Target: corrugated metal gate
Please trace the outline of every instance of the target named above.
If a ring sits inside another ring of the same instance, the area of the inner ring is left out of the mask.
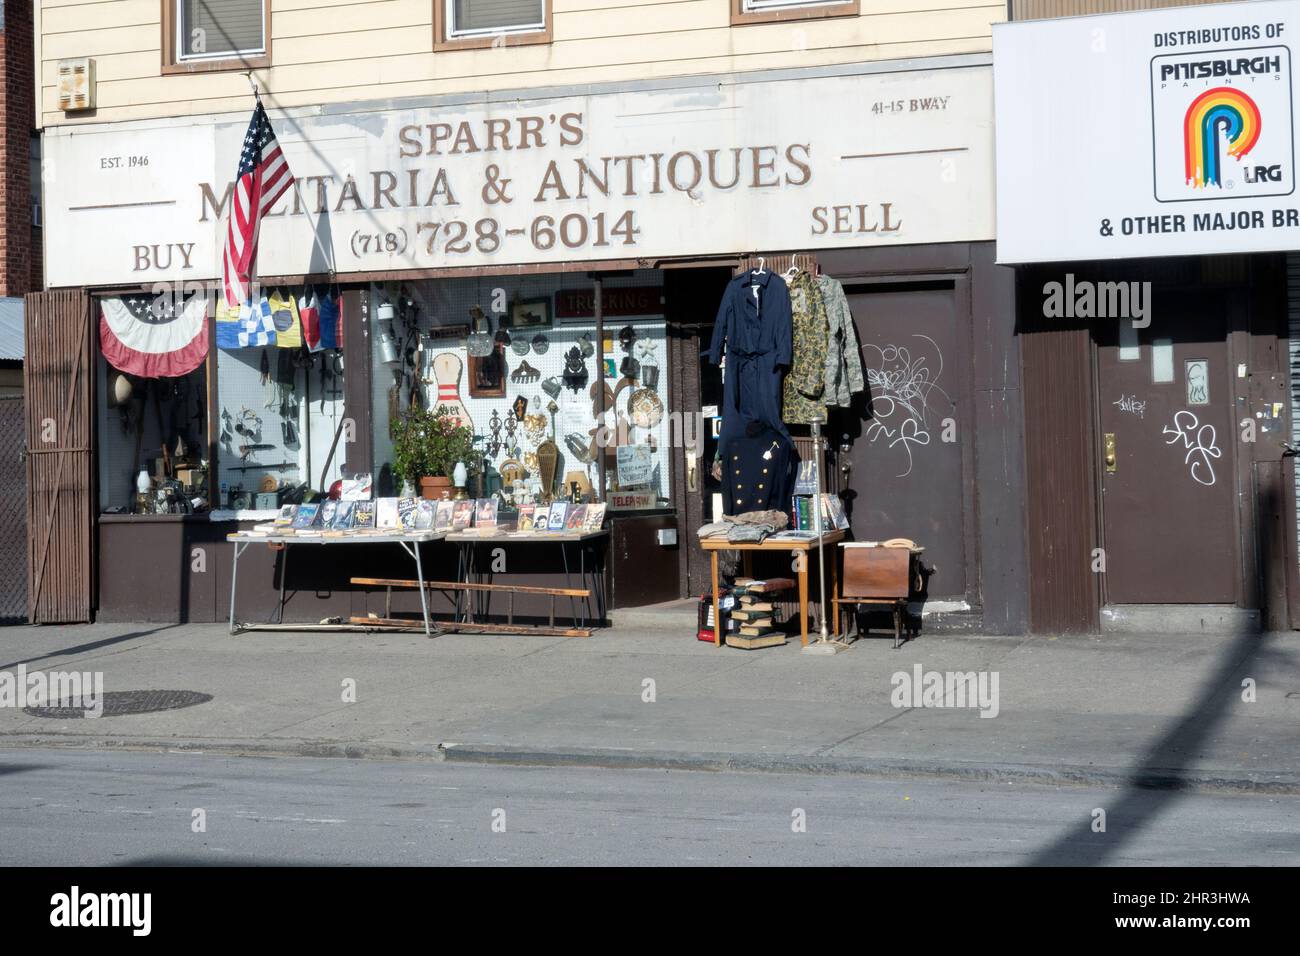
[[[92,552],[94,481],[92,464],[94,434],[92,409],[93,357],[91,312],[87,295],[79,290],[27,294],[25,301],[26,327],[25,377],[29,545],[29,618],[32,623],[69,623],[90,621],[92,599]]]
[[[24,445],[24,400],[22,396],[0,396],[0,548],[6,556],[0,563],[0,625],[26,623],[28,598],[26,469],[22,453]]]

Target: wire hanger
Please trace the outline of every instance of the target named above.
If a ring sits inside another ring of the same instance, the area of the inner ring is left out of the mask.
[[[759,264],[758,269],[754,270],[755,274],[764,274],[765,257],[759,256]]]

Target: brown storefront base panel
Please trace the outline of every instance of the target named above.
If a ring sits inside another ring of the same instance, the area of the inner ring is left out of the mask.
[[[82,290],[28,294],[25,300],[26,346],[25,373],[28,510],[29,619],[33,623],[72,623],[89,621],[93,597],[91,535],[94,494],[92,413],[93,355],[90,301]]]
[[[680,531],[676,514],[667,513],[651,516],[617,516],[610,521],[611,539],[610,561],[612,586],[610,607],[615,608],[639,607],[678,599],[680,595],[679,571]],[[678,530],[679,544],[671,547],[658,544],[657,532],[663,529]]]
[[[225,621],[229,614],[233,548],[225,536],[236,530],[250,530],[253,522],[212,522],[201,516],[104,516],[99,522],[99,620],[115,622],[201,623]],[[329,618],[386,614],[384,589],[351,585],[350,577],[361,573],[378,578],[408,579],[414,574],[414,563],[396,544],[379,544],[338,549],[307,545],[289,546],[284,621],[314,622]],[[240,557],[235,619],[245,622],[274,621],[286,552],[252,544]],[[557,545],[512,549],[509,574],[494,575],[493,581],[556,588],[566,586]],[[458,548],[445,542],[431,542],[420,547],[424,572],[430,580],[454,580],[457,574]],[[545,620],[550,613],[549,596],[519,595],[514,612],[519,621]],[[420,614],[418,594],[394,590],[388,607],[394,614]],[[449,616],[456,608],[450,595],[430,593],[430,612]],[[648,553],[637,548],[638,560],[624,571],[630,577],[646,574]],[[580,588],[578,554],[570,547],[571,584]],[[558,616],[570,615],[569,598],[561,598],[555,609]],[[479,556],[480,566],[486,568],[490,558],[486,538]],[[493,600],[492,613],[504,617],[506,601]],[[675,554],[668,582],[676,594]],[[655,519],[634,519],[630,525],[638,526]],[[670,554],[672,550],[653,545],[656,550]],[[594,613],[595,601],[591,600],[588,613]]]

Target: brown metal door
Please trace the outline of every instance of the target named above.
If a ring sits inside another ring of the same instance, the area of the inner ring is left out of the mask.
[[[26,358],[25,371],[29,557],[29,618],[32,623],[70,623],[90,621],[93,583],[92,572],[93,492],[92,445],[93,439],[91,310],[88,297],[81,290],[29,293],[25,299]]]
[[[1112,604],[1236,603],[1240,562],[1236,509],[1236,442],[1225,302],[1217,295],[1179,296],[1157,292],[1153,297],[1151,326],[1121,340],[1121,325],[1130,326],[1129,320],[1111,320],[1098,335],[1098,368],[1105,601]]]
[[[972,425],[964,419],[969,330],[957,317],[966,313],[954,280],[845,286],[858,334],[869,398],[863,413],[835,419],[841,434],[830,433],[831,443],[851,444],[849,489],[842,495],[849,506],[854,539],[882,541],[897,537],[910,538],[926,548],[926,564],[938,569],[929,586],[932,597],[963,598],[967,595],[966,542],[963,520],[963,436]]]

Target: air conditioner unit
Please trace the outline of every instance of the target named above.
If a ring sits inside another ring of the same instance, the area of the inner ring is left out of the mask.
[[[58,60],[58,96],[60,109],[66,112],[72,112],[93,109],[95,105],[95,59],[88,57]]]

